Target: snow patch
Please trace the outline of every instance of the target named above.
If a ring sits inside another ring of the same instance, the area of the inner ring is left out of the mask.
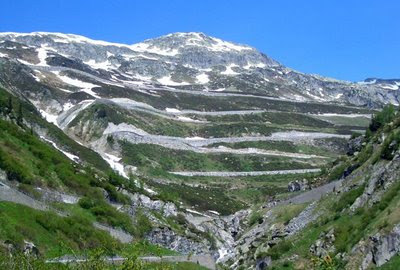
[[[180,52],[176,49],[163,49],[153,45],[146,43],[142,42],[144,43],[138,43],[130,46],[130,49],[134,50],[134,51],[150,53],[167,56],[174,56],[178,54]]]
[[[196,136],[194,137],[185,137],[185,140],[205,140],[205,138]]]
[[[60,79],[65,83],[76,87],[81,89],[81,91],[85,92],[92,96],[96,98],[102,98],[96,94],[96,93],[92,91],[92,88],[96,87],[100,87],[99,86],[91,83],[85,82],[82,81],[78,79],[74,79],[64,75],[60,75],[60,73],[61,72],[57,71],[52,72]]]
[[[129,178],[127,174],[125,173],[123,164],[120,163],[121,158],[118,157],[111,154],[106,153],[102,153],[101,155],[104,160],[109,164],[112,169],[116,171],[122,176],[126,178]]]
[[[75,162],[78,162],[79,161],[79,157],[63,150],[57,146],[54,142],[42,136],[39,137],[41,138],[47,142],[48,142],[55,148],[61,152],[70,159]]]
[[[164,85],[177,86],[185,85],[189,85],[189,83],[183,82],[176,82],[171,79],[171,76],[165,76],[157,80],[160,84]]]
[[[175,108],[168,108],[168,106],[165,110],[166,112],[171,113],[181,113],[181,111]]]
[[[206,84],[210,81],[208,75],[204,73],[197,75],[196,78],[197,82],[201,84]]]
[[[224,52],[229,51],[227,52],[234,51],[238,51],[240,52],[246,50],[252,50],[252,48],[247,46],[240,45],[234,44],[230,42],[224,41],[220,39],[211,37],[211,38],[215,43],[211,45],[213,46],[208,47],[211,51],[215,51]]]
[[[211,217],[207,215],[202,213],[195,210],[190,209],[186,209],[187,212],[198,215],[206,217],[211,218]]]
[[[46,47],[43,46],[41,47],[36,50],[38,54],[39,62],[40,60],[39,64],[36,65],[41,66],[49,66],[46,61],[47,55],[47,51]]]
[[[193,122],[200,123],[204,123],[204,121],[198,120],[183,116],[178,116],[178,120],[182,121],[183,122]]]
[[[233,67],[237,67],[239,65],[233,64],[229,64],[231,65],[226,66],[226,70],[223,72],[221,72],[221,74],[226,75],[237,75],[240,74],[232,70]]]
[[[39,111],[44,119],[48,122],[51,123],[56,124],[54,125],[58,126],[58,122],[57,121],[58,115],[56,115],[48,113],[45,111],[41,109],[39,109]]]
[[[108,61],[100,62],[96,62],[95,60],[91,59],[91,60],[84,62],[86,64],[90,66],[95,69],[99,69],[108,70],[115,68],[116,68],[111,62],[107,60]]]

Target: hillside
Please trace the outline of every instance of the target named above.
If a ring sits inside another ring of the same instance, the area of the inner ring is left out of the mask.
[[[70,34],[36,32],[32,33],[0,33],[0,221],[0,243],[4,254],[35,248],[35,253],[41,260],[74,254],[81,255],[100,249],[111,255],[123,255],[132,248],[137,256],[165,254],[198,255],[201,262],[211,259],[221,268],[251,269],[268,265],[277,269],[303,269],[315,262],[342,269],[360,265],[358,252],[369,251],[368,256],[362,259],[365,265],[381,265],[395,253],[378,255],[374,238],[379,231],[381,243],[398,223],[395,209],[396,199],[398,116],[391,104],[398,105],[398,80],[368,79],[364,82],[354,83],[301,73],[286,67],[252,47],[225,41],[199,33],[175,33],[132,45],[110,43]],[[390,263],[396,264],[396,256]]]
[[[53,33],[2,33],[0,81],[4,87],[29,100],[46,120],[54,124],[75,141],[90,148],[96,152],[124,177],[133,174],[141,177],[149,188],[160,191],[174,189],[183,181],[189,185],[173,195],[190,207],[194,205],[197,210],[211,210],[226,214],[230,214],[253,203],[248,199],[278,194],[285,189],[292,176],[287,177],[287,182],[276,181],[269,174],[283,174],[314,173],[342,153],[347,140],[354,132],[362,133],[374,108],[378,108],[388,102],[397,103],[396,92],[373,85],[343,82],[292,71],[253,48],[220,40],[200,33],[177,33],[131,45],[118,44],[92,40],[81,36]],[[207,183],[207,192],[227,202],[224,207],[211,196],[210,202],[197,197],[192,186]],[[224,187],[232,184],[232,190]],[[245,192],[239,191],[245,185]]]
[[[326,193],[319,189],[318,200],[300,201],[293,197],[287,205],[285,202],[274,205],[265,205],[260,208],[254,208],[249,220],[251,226],[239,242],[240,246],[235,257],[239,261],[231,261],[237,265],[255,265],[260,269],[399,269],[399,224],[400,220],[398,208],[400,202],[399,191],[399,150],[398,146],[400,127],[400,115],[391,107],[387,107],[373,118],[366,135],[352,140],[353,151],[333,168],[328,170],[324,181],[333,181]],[[311,197],[311,191],[304,194]]]

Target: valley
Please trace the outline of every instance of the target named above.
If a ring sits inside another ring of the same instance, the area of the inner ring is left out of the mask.
[[[175,33],[131,45],[111,43],[70,34],[36,32],[32,33],[0,33],[0,225],[2,247],[17,249],[32,243],[47,260],[71,254],[85,255],[87,251],[102,247],[113,255],[124,256],[126,250],[141,244],[146,245],[146,250],[135,250],[136,257],[158,256],[152,249],[161,246],[160,254],[208,256],[213,258],[219,268],[242,269],[261,265],[293,265],[310,260],[309,250],[321,233],[328,234],[332,226],[339,232],[337,249],[324,252],[337,256],[340,262],[351,261],[356,251],[348,249],[362,239],[358,233],[352,241],[341,234],[353,214],[347,204],[357,209],[356,198],[367,193],[369,169],[377,167],[386,175],[390,171],[384,166],[397,166],[397,159],[378,156],[379,149],[386,149],[397,132],[398,115],[388,104],[399,105],[398,84],[396,80],[371,80],[361,83],[343,81],[306,74],[288,68],[251,47],[225,41],[199,33]],[[356,221],[366,218],[368,206],[357,200],[364,212],[356,214]],[[370,129],[378,116],[383,118],[377,130]],[[55,238],[66,246],[59,249],[50,239]],[[394,213],[392,218],[388,227],[399,221]],[[288,241],[294,237],[297,246],[288,246]],[[313,259],[324,257],[314,251]],[[27,221],[22,220],[17,211],[23,213]],[[10,224],[21,224],[16,229]]]

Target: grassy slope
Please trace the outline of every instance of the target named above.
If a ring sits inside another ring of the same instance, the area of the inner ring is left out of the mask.
[[[294,169],[313,168],[314,166],[307,161],[283,157],[255,155],[254,156],[244,155],[227,154],[223,153],[219,154],[210,154],[196,153],[191,151],[175,150],[155,145],[145,144],[132,144],[125,142],[121,142],[123,151],[123,161],[133,165],[138,166],[140,170],[152,174],[157,173],[157,170],[168,171],[256,171],[275,170]]]
[[[8,109],[8,98],[0,108],[0,169],[6,172],[10,185],[36,198],[41,196],[35,188],[38,187],[76,194],[84,198],[72,209],[64,208],[64,213],[70,213],[71,217],[63,218],[51,213],[45,213],[22,206],[4,203],[1,210],[2,227],[3,231],[0,235],[0,240],[10,240],[14,245],[21,246],[21,240],[34,241],[46,256],[56,254],[56,245],[61,251],[66,250],[55,241],[50,240],[58,239],[66,242],[66,248],[73,250],[78,250],[99,247],[110,247],[115,242],[107,235],[94,229],[91,223],[96,220],[99,222],[122,228],[140,239],[144,231],[148,229],[143,226],[149,223],[144,219],[138,220],[133,224],[130,217],[116,210],[105,201],[103,192],[106,192],[112,201],[122,203],[128,203],[129,199],[117,191],[117,187],[123,187],[133,191],[137,189],[133,183],[113,173],[107,164],[106,170],[102,172],[101,167],[93,167],[89,161],[82,166],[73,162],[49,144],[43,141],[30,129],[18,121],[19,109],[15,113],[15,108],[19,108],[19,101],[13,97],[13,110]],[[37,117],[33,113],[29,113],[25,103],[22,103],[22,115],[25,121]],[[4,96],[0,96],[0,101],[4,102]]]

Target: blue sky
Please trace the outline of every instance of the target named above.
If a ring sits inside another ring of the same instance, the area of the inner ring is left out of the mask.
[[[227,40],[251,45],[289,67],[308,73],[315,73],[340,79],[356,81],[367,77],[400,78],[400,0],[289,0],[283,1],[273,0],[164,0],[119,1],[115,0],[36,0],[1,0],[0,31],[28,32],[35,31],[48,31],[81,34],[91,38],[130,44],[169,33],[196,31]]]

